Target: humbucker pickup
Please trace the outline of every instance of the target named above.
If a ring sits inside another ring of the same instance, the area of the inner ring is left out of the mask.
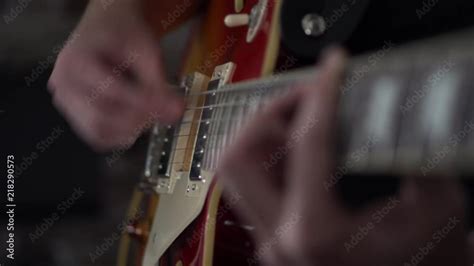
[[[147,155],[144,175],[140,183],[140,188],[145,191],[154,190],[159,193],[171,193],[173,188],[173,183],[170,177],[169,167],[168,166],[172,155],[174,136],[176,129],[169,125],[165,126],[155,125],[152,130]]]

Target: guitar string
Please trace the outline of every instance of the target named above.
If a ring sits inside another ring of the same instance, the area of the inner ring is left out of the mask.
[[[216,109],[220,108],[237,107],[249,107],[253,106],[255,102],[263,103],[263,101],[259,98],[258,99],[253,101],[251,100],[230,101],[217,104],[213,104],[205,106],[197,107],[188,107],[184,109],[186,110],[197,110]],[[209,119],[199,119],[194,121],[188,120],[183,120],[180,124],[180,125],[187,124],[208,122],[227,122],[226,119],[217,120]],[[260,97],[263,95],[256,95],[254,98]],[[265,98],[268,99],[268,97]]]
[[[211,153],[212,150],[213,152],[225,149],[230,146],[226,143],[222,144],[218,142],[218,137],[220,138],[227,135],[229,132],[217,133],[218,132],[222,132],[221,126],[217,126],[224,124],[220,122],[238,121],[242,119],[242,116],[234,116],[238,119],[221,119],[222,115],[225,113],[222,109],[221,112],[213,112],[212,116],[215,119],[204,119],[207,121],[185,121],[185,123],[200,123],[207,122],[211,125],[209,129],[208,134],[205,135],[207,139],[206,143],[203,148],[205,154],[206,154],[202,164],[211,169],[217,165],[216,161],[220,156]],[[186,154],[190,151],[194,151],[197,147],[190,147],[186,144],[186,148],[177,148],[176,146],[172,149],[172,153],[176,154],[177,151],[185,153],[181,156],[187,157]],[[190,134],[176,134],[172,137],[196,137],[200,134],[198,130],[196,133]],[[177,156],[175,155],[171,160],[171,165],[181,164],[183,167],[185,162],[176,162]],[[230,104],[229,106],[236,107],[234,106],[243,107],[243,105]],[[220,95],[224,97],[228,97],[231,95]],[[228,102],[236,102],[234,99]],[[223,97],[218,96],[218,100]],[[215,118],[219,116],[219,118]]]
[[[252,90],[261,92],[263,90],[273,91],[279,89],[291,87],[295,85],[307,83],[316,80],[318,68],[311,67],[302,70],[298,70],[288,74],[277,74],[266,79],[245,81],[241,83],[223,85],[223,86],[217,89],[199,92],[190,92],[184,96],[188,99],[195,97],[200,97],[211,94],[234,93],[243,93]],[[353,59],[353,63],[349,63],[347,68],[349,73],[351,73],[352,65],[356,66],[357,59]],[[198,110],[214,106],[208,106],[206,107],[197,107]],[[461,61],[462,59],[456,58],[456,61]],[[190,110],[196,109],[196,108],[191,108]]]
[[[264,79],[258,80],[250,80],[235,84],[227,84],[217,89],[200,92],[191,92],[186,95],[188,96],[200,96],[214,93],[239,92],[255,89],[257,87],[266,87],[270,89],[277,88],[290,85],[292,83],[296,85],[313,80],[316,80],[319,71],[317,67],[309,67],[293,71],[286,74],[279,74],[277,73]],[[457,62],[465,60],[469,60],[469,56],[473,54],[469,54],[470,48],[463,46],[464,49],[448,49],[451,58]],[[346,73],[351,73],[359,67],[360,67],[360,63],[365,63],[368,57],[372,56],[372,54],[367,54],[354,57],[351,58],[346,67]],[[429,58],[431,60],[426,60],[426,55],[424,59],[425,59],[424,65],[432,65],[440,60],[445,60],[437,54],[432,53]],[[460,53],[459,50],[465,50]],[[404,49],[409,51],[412,49]]]
[[[238,104],[230,103],[220,103],[218,104],[211,105],[199,107],[188,107],[184,109],[187,110],[200,110],[218,108],[224,108],[232,106],[249,106],[253,104],[247,103]]]
[[[245,90],[256,89],[250,86],[248,87],[244,87],[239,89],[233,88],[227,89],[221,88],[217,90],[212,90],[199,93],[191,93],[187,95],[187,98],[196,97],[206,95],[213,93],[219,93],[237,92],[239,93]],[[186,110],[203,110],[209,108],[226,108],[230,106],[232,107],[236,106],[241,107],[246,107],[250,105],[246,103],[240,105],[233,102],[231,104],[227,103],[222,103],[215,105],[213,105],[198,107],[187,108]],[[220,121],[218,120],[211,121],[201,120],[195,121],[186,121],[182,123],[196,123],[211,122],[215,123]],[[178,150],[191,150],[194,148],[184,148],[182,149],[175,149]],[[272,87],[267,87],[268,91],[274,91]],[[176,162],[173,164],[183,164],[186,162]],[[196,136],[198,134],[190,134],[186,136]],[[215,149],[222,149],[226,147],[215,147]],[[217,136],[217,134],[212,135],[208,135],[211,137]],[[185,136],[187,135],[180,135]]]
[[[216,104],[207,105],[190,107],[186,107],[185,110],[201,110],[215,108],[221,108],[228,107],[232,104],[235,104],[244,106],[251,105],[255,104],[256,101],[248,100],[244,101],[244,100],[240,101],[237,101],[219,102]],[[270,90],[268,91],[258,91],[258,94],[257,94],[251,97],[253,98],[258,98],[263,95],[272,93],[279,90]],[[281,90],[290,92],[291,89],[287,88],[280,88]]]
[[[252,81],[239,83],[234,84],[224,85],[217,89],[203,91],[197,92],[190,92],[184,96],[185,98],[198,97],[207,95],[211,94],[234,93],[238,93],[247,91],[252,90],[257,90],[266,89],[271,90],[298,84],[299,83],[303,83],[306,77],[304,75],[299,78],[298,73],[294,73],[296,74],[291,74],[283,79],[277,79],[277,81],[269,80],[262,80],[258,82],[253,83]],[[310,80],[305,81],[309,82]]]
[[[181,126],[185,124],[194,124],[207,123],[211,126],[208,132],[210,132],[204,136],[209,139],[205,142],[209,145],[205,145],[205,149],[214,150],[216,149],[210,147],[211,145],[215,145],[216,139],[214,138],[226,136],[230,131],[225,131],[222,133],[214,133],[219,131],[222,132],[216,124],[219,125],[232,121],[240,124],[238,127],[240,129],[243,118],[248,116],[247,112],[243,113],[239,113],[238,115],[234,115],[229,113],[228,116],[236,118],[228,119],[230,118],[222,119],[204,119],[183,121],[180,125]],[[219,106],[222,108],[235,107],[245,108],[252,107],[252,105],[246,105],[232,104],[240,101],[230,100],[231,104],[223,105]],[[175,134],[171,136],[175,138],[178,137],[196,137],[200,134],[198,132],[191,134]],[[179,149],[174,147],[173,151],[182,150],[194,149],[195,148]],[[217,113],[213,113],[212,117],[216,117]],[[258,101],[263,102],[259,97]],[[260,98],[264,95],[259,95]]]
[[[219,127],[216,125],[221,125],[225,119],[215,119],[201,119],[194,121],[184,121],[180,123],[180,127],[184,124],[194,124],[209,123],[210,127],[207,132],[215,131],[219,131]],[[217,150],[218,147],[212,148],[209,146],[216,145],[216,137],[224,135],[225,134],[218,134],[215,133],[211,134],[206,134],[206,137],[210,137],[209,138],[203,148],[205,150],[206,158],[209,158],[211,155],[206,151]],[[195,149],[194,144],[193,147],[188,148],[184,149],[179,149],[175,147],[171,149],[171,154],[175,154],[177,150],[178,151],[184,151],[184,155],[186,158],[187,152]],[[215,108],[219,104],[213,105],[212,104],[207,106],[191,108],[186,108],[186,110],[202,110]],[[196,137],[200,134],[199,130],[194,134],[174,134],[172,138],[181,137]],[[230,101],[226,103],[219,105],[219,108],[224,108],[228,105],[242,105],[235,101]],[[220,94],[216,96],[218,102],[221,98],[230,96],[230,94]],[[172,156],[170,164],[173,165],[181,162],[175,162],[176,156]],[[221,113],[225,110],[218,109],[217,112],[212,112],[212,117],[216,117],[217,113]],[[206,160],[207,161],[213,161],[213,158]],[[212,99],[211,97],[207,99]]]
[[[204,153],[208,152],[209,151],[223,150],[229,147],[232,143],[231,141],[231,143],[218,146],[219,145],[214,145],[214,147],[208,147],[203,149],[205,149]],[[187,147],[185,148],[174,148],[173,151],[175,151],[181,152],[179,151],[185,152],[195,150],[195,147]],[[171,164],[180,163],[185,163],[183,162],[175,162],[175,160],[173,160],[177,157],[184,157],[185,155],[185,154],[182,156],[177,156],[176,153],[172,159]]]
[[[213,104],[195,107],[186,107],[185,110],[197,110],[216,109],[212,116],[215,117],[218,112],[221,117],[225,110],[224,108],[250,108],[255,107],[254,102],[261,102],[261,98],[266,98],[267,94],[271,94],[278,92],[287,91],[290,86],[285,85],[292,82],[296,83],[302,81],[292,80],[289,82],[286,80],[276,80],[280,82],[275,80],[268,81],[260,86],[244,84],[244,86],[237,87],[233,87],[233,85],[225,85],[221,88],[197,93],[190,93],[185,96],[188,100],[193,97],[201,97],[212,94],[211,96],[217,98],[217,104]],[[208,131],[213,133],[204,135],[208,138],[204,147],[207,158],[211,156],[208,151],[220,150],[228,146],[224,146],[217,144],[218,140],[215,138],[220,138],[229,134],[226,132],[219,134],[213,132],[220,131],[220,124],[232,121],[241,122],[243,117],[238,116],[238,119],[200,119],[193,121],[182,121],[179,125],[207,123],[211,125]],[[250,90],[258,91],[257,95],[253,95],[254,101],[247,100],[249,96],[252,97],[252,95],[245,95],[245,100],[239,101],[234,100],[232,96],[236,96]],[[181,151],[185,151],[185,157],[187,152],[195,149],[195,147],[179,148],[173,147],[172,152]],[[199,132],[192,134],[176,134],[172,137],[197,137]],[[219,101],[223,98],[226,99],[227,97],[231,97],[232,101],[223,102]],[[171,164],[181,163],[179,162],[174,162],[176,156],[173,156]],[[209,160],[214,162],[214,157]],[[275,84],[270,84],[272,82]],[[222,147],[217,147],[219,145]]]
[[[216,96],[218,104],[214,104],[194,107],[186,107],[185,110],[202,110],[215,108],[219,110],[214,111],[212,117],[219,115],[219,119],[210,120],[184,121],[180,124],[193,124],[207,122],[211,124],[210,131],[213,134],[206,134],[207,141],[203,148],[205,151],[220,150],[227,146],[222,145],[216,138],[224,136],[228,133],[217,134],[216,132],[222,131],[221,129],[222,123],[216,123],[219,122],[228,122],[232,119],[221,119],[226,110],[225,108],[242,107],[252,107],[251,101],[237,101],[233,100],[226,102],[221,101],[222,98],[226,99],[232,95],[237,95],[250,90],[258,91],[259,93],[254,97],[258,99],[268,92],[274,92],[276,88],[283,88],[285,82],[281,82],[281,80],[273,79],[274,84],[270,84],[270,81],[259,86],[248,86],[232,87],[232,85],[225,88],[227,85],[218,89],[195,93],[189,93],[186,97],[188,100],[194,97],[203,97],[205,94],[207,97]],[[173,152],[180,151],[184,151],[186,156],[187,151],[196,149],[194,147],[178,148],[174,147]],[[173,137],[198,137],[199,131],[194,134],[181,134],[173,135]],[[171,164],[185,163],[183,162],[174,162],[177,156],[173,156]],[[262,93],[262,87],[264,90]],[[208,152],[205,153],[209,155]]]
[[[220,89],[207,91],[196,93],[192,93],[185,95],[185,100],[189,100],[194,97],[200,97],[209,96],[208,94],[215,94],[210,96],[214,96],[212,97],[217,96],[217,93],[222,94],[228,93],[229,94],[234,93],[239,94],[250,91],[255,90],[253,91],[264,92],[271,91],[281,89],[287,89],[291,88],[291,85],[285,84],[278,84],[277,86],[267,87],[264,88],[260,87],[256,87],[252,86],[239,88],[233,89]]]

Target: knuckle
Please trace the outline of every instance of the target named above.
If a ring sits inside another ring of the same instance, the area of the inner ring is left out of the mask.
[[[219,162],[219,167],[220,171],[219,172],[225,176],[227,176],[231,175],[240,169],[244,169],[241,167],[243,166],[241,157],[234,150],[230,150],[227,154],[224,155],[220,163]]]
[[[88,124],[88,131],[91,139],[96,142],[100,142],[106,140],[109,132],[109,129],[105,122],[97,116],[93,116],[95,117],[91,118]]]
[[[337,249],[338,250],[341,243],[335,243],[338,242],[333,240],[317,237],[308,237],[308,232],[313,232],[316,230],[310,225],[304,225],[307,223],[300,223],[302,224],[297,224],[290,228],[286,231],[282,232],[282,236],[283,240],[282,242],[284,249],[288,251],[288,253],[298,257],[305,258],[310,258],[314,259],[319,260],[333,256]],[[314,234],[315,236],[318,234]]]

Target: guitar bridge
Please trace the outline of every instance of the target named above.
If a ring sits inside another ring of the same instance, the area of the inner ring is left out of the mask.
[[[174,139],[173,137],[175,133],[176,129],[170,125],[166,126],[155,125],[151,133],[147,155],[144,174],[140,183],[139,186],[143,191],[148,192],[154,191],[158,193],[172,193],[175,181],[171,176],[169,169],[170,158],[172,158],[172,150]]]

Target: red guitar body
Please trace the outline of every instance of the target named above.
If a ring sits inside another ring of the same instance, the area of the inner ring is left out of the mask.
[[[270,74],[275,65],[278,54],[269,55],[271,45],[278,47],[278,33],[272,32],[272,26],[278,20],[274,16],[278,7],[275,0],[269,0],[266,15],[262,25],[254,40],[250,44],[246,40],[248,26],[232,28],[226,27],[223,22],[226,15],[236,13],[233,1],[212,0],[201,25],[197,28],[193,38],[191,51],[187,62],[182,73],[197,71],[210,76],[215,66],[230,62],[234,62],[237,66],[231,83],[235,83],[250,79],[257,79]],[[232,211],[232,202],[227,203],[225,199],[219,196],[214,198],[219,198],[217,213],[213,214],[212,207],[216,184],[212,185],[209,195],[201,214],[172,245],[160,261],[161,265],[165,266],[183,265],[189,265],[200,266],[204,260],[206,241],[205,236],[210,227],[215,220],[215,230],[213,252],[213,265],[249,265],[255,258],[253,242],[245,225],[241,224]],[[252,7],[257,4],[257,0],[245,1],[244,9],[240,12],[249,14]],[[214,217],[209,225],[209,216]]]
[[[234,6],[234,1],[211,0],[199,24],[195,26],[190,41],[187,55],[182,70],[183,76],[197,71],[210,77],[216,66],[230,62],[235,63],[236,67],[231,83],[237,83],[245,80],[256,79],[272,74],[276,67],[279,56],[279,36],[278,17],[281,1],[268,0],[265,13],[254,39],[250,42],[246,41],[248,26],[230,28],[224,25],[224,20],[227,15],[237,13]],[[159,266],[191,265],[195,266],[206,265],[258,265],[258,256],[254,249],[253,242],[249,234],[251,227],[243,224],[235,217],[232,206],[236,203],[222,198],[218,183],[214,179],[209,189],[208,195],[201,213],[181,234],[171,245],[159,260]],[[147,211],[144,216],[136,222],[134,226],[144,232],[131,240],[127,240],[129,236],[124,236],[126,242],[134,242],[133,249],[127,248],[128,259],[119,254],[119,265],[143,265],[143,256],[150,226],[154,216],[154,209],[160,204],[159,195],[149,194],[142,194],[140,198],[141,205],[147,205]],[[239,13],[249,14],[252,8],[258,4],[259,0],[247,0]],[[119,252],[125,252],[123,246]],[[131,254],[136,258],[131,260]]]

